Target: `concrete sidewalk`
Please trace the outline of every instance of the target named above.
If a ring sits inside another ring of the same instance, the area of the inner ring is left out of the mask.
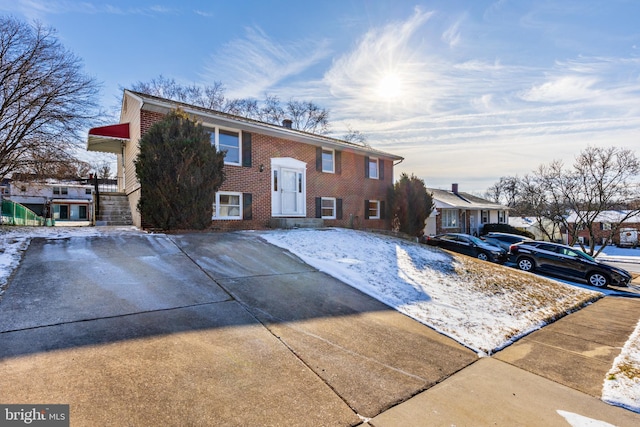
[[[588,426],[640,426],[640,414],[607,404],[600,400],[604,380],[621,348],[635,328],[640,314],[640,300],[633,298],[606,297],[583,309],[523,338],[492,357],[482,359],[415,397],[374,418],[369,424],[376,427],[415,426]]]
[[[525,338],[491,358],[480,359],[468,349],[315,269],[250,233],[207,233],[176,236],[131,235],[53,240],[34,239],[0,304],[0,403],[70,403],[72,426],[238,425],[343,426],[367,423],[372,426],[579,425],[566,421],[572,417],[586,417],[619,426],[640,425],[640,415],[605,404],[597,398],[597,388],[624,341],[637,322],[640,300],[606,298]],[[619,317],[621,310],[632,315]]]

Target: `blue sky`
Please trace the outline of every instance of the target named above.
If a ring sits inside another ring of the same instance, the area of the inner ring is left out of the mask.
[[[227,88],[226,96],[263,98],[266,93],[288,99],[310,100],[330,110],[332,136],[343,137],[348,126],[365,134],[372,146],[406,158],[394,171],[416,174],[432,188],[450,188],[451,183],[459,183],[461,191],[482,193],[503,175],[523,175],[557,158],[568,164],[587,146],[613,146],[640,150],[640,0],[566,0],[370,1],[362,0],[284,1],[120,1],[0,0],[0,14],[31,20],[36,19],[55,28],[62,43],[84,61],[85,71],[101,82],[104,107],[118,106],[121,88],[162,75],[186,84],[222,82]]]

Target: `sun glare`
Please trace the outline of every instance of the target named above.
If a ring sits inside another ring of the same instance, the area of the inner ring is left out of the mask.
[[[400,97],[402,93],[403,86],[402,81],[397,74],[387,74],[381,78],[378,84],[377,89],[377,95],[381,98],[388,100],[392,100]]]

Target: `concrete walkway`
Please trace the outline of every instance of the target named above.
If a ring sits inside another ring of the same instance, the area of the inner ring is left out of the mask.
[[[604,376],[599,373],[609,366],[638,320],[640,300],[607,298],[525,338],[491,358],[480,359],[468,349],[309,266],[247,232],[179,235],[127,235],[59,240],[33,240],[0,305],[0,403],[70,403],[72,426],[240,425],[335,426],[366,424],[373,426],[571,425],[567,417],[583,416],[620,426],[640,425],[640,415],[605,404],[596,397]]]

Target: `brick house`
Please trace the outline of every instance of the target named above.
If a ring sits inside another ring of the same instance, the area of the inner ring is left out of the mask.
[[[600,213],[593,219],[593,234],[597,245],[602,244],[608,240],[615,245],[620,245],[622,236],[623,243],[632,246],[638,246],[638,234],[640,234],[640,214],[630,215],[633,211],[617,210],[608,210]],[[567,223],[570,231],[578,227],[577,239],[586,245],[590,244],[590,235],[589,231],[579,220],[577,215],[574,213],[567,218]],[[572,243],[569,238],[570,233],[566,233],[565,242]],[[628,241],[629,236],[634,236],[634,241]],[[620,227],[619,224],[624,218],[624,222]]]
[[[444,233],[454,233],[454,232],[471,234],[476,236],[482,234],[482,229],[485,224],[492,223],[508,223],[508,207],[486,200],[468,193],[458,191],[458,184],[452,184],[452,190],[433,189],[427,188],[427,192],[432,194],[434,205],[434,209],[425,222],[425,235],[434,235]]]
[[[386,201],[388,188],[393,184],[393,165],[403,159],[398,156],[360,145],[292,129],[291,122],[286,120],[279,126],[127,90],[125,89],[122,102],[120,124],[91,129],[88,135],[87,150],[115,153],[117,157],[118,190],[127,194],[135,226],[141,227],[144,222],[136,208],[140,195],[140,185],[136,178],[134,162],[139,152],[138,141],[143,134],[170,111],[179,108],[202,123],[209,130],[212,143],[226,152],[224,170],[226,178],[215,197],[212,228],[224,230],[245,229],[260,229],[268,227],[288,227],[312,223],[333,226],[378,229],[390,228],[386,216]]]

